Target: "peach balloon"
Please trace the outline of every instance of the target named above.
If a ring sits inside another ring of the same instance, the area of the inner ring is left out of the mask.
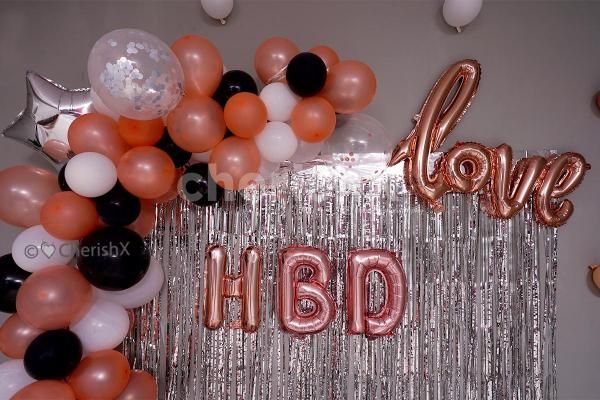
[[[281,37],[273,37],[263,42],[257,49],[255,55],[255,68],[258,75],[262,82],[266,84],[277,82],[285,81],[285,70],[290,60],[300,52],[299,48],[289,39]]]
[[[26,323],[40,329],[49,330],[67,328],[71,322],[77,320],[86,312],[90,305],[93,297],[92,287],[79,271],[72,267],[66,266],[52,266],[36,272],[26,279],[17,294],[16,304],[17,312],[22,320]],[[55,249],[56,252],[62,249]]]
[[[251,138],[259,134],[265,128],[267,121],[267,109],[264,103],[257,95],[251,93],[243,92],[237,94],[230,98],[226,104],[224,111],[224,115],[226,126],[236,135],[243,138]]]
[[[147,372],[143,371],[133,370],[130,375],[129,381],[126,387],[115,400],[152,400],[157,399],[157,387],[156,382],[153,376]]]
[[[82,115],[73,121],[68,130],[68,142],[73,152],[77,154],[85,152],[94,152],[102,154],[109,158],[116,165],[123,154],[129,149],[129,145],[123,139],[119,134],[119,129],[116,122],[111,118],[105,115],[98,113],[90,113]]]
[[[345,60],[334,65],[330,68],[325,85],[320,95],[330,102],[334,108],[336,112],[343,114],[350,114],[358,112],[365,108],[372,100],[375,96],[377,84],[375,75],[369,66],[361,62],[352,60]]]
[[[22,359],[29,344],[43,331],[32,326],[24,322],[17,314],[12,314],[0,327],[0,351],[9,358],[18,359]]]
[[[67,379],[78,399],[114,399],[125,389],[128,383],[130,375],[130,370],[128,362],[124,355],[114,350],[104,350],[102,351],[94,352],[87,355]]]
[[[260,166],[261,160],[260,154],[256,145],[253,140],[244,139],[236,137],[229,137],[216,146],[211,154],[209,164],[209,170],[212,177],[217,184],[226,189],[231,190],[240,190],[252,183],[256,178]]]
[[[132,194],[143,199],[153,199],[161,196],[168,192],[175,177],[175,167],[173,162],[169,156],[163,151],[157,148],[149,146],[144,146],[131,149],[122,157],[118,165],[117,170],[118,179],[124,188]]]
[[[319,45],[310,49],[309,52],[318,55],[322,59],[326,66],[328,70],[334,65],[338,63],[340,60],[337,53],[330,47],[323,45]]]
[[[15,394],[11,399],[12,400],[76,400],[75,394],[71,387],[65,382],[53,380],[42,380],[33,383],[25,387]]]
[[[180,178],[184,171],[180,168],[175,170],[175,177],[173,181],[172,185],[167,193],[162,196],[151,200],[155,204],[159,204],[163,203],[168,202],[177,198],[179,189],[178,184]]]
[[[40,212],[43,205],[49,197],[60,191],[57,176],[49,171],[44,169],[31,166],[20,165],[8,168],[0,171],[0,220],[9,224],[25,228],[40,224]]]
[[[209,97],[205,96],[197,97],[185,97],[169,114],[167,120],[168,131],[171,138],[177,145],[183,149],[193,153],[200,153],[211,149],[219,143],[224,137],[226,129],[222,108],[218,103]]]
[[[135,221],[126,227],[138,233],[140,236],[145,237],[149,235],[155,225],[156,213],[154,200],[141,200],[141,210],[139,215]],[[177,194],[175,192],[175,197]]]
[[[145,146],[153,146],[160,140],[164,132],[164,123],[161,118],[148,120],[136,120],[121,116],[118,121],[118,131],[120,135],[127,144],[132,147]]]
[[[220,54],[217,48],[206,38],[195,35],[185,35],[174,42],[171,46],[171,48],[177,57],[183,69],[184,77],[184,90],[185,94],[195,96],[203,95],[209,97],[213,95],[220,83],[223,73],[223,62]]]
[[[335,129],[336,123],[336,115],[333,106],[326,100],[320,97],[310,97],[304,99],[296,105],[292,113],[291,120],[291,126],[297,137],[306,142],[314,143],[324,141],[332,134]]]
[[[48,233],[57,238],[65,240],[78,240],[92,232],[98,227],[98,215],[96,209],[96,204],[91,199],[80,196],[69,191],[54,194],[48,199],[42,208],[40,216],[41,224]]]

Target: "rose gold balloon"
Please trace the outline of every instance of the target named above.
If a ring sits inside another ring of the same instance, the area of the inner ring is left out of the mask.
[[[318,55],[324,62],[328,70],[334,65],[337,64],[340,60],[336,52],[330,47],[323,45],[319,45],[310,49],[309,52]]]
[[[130,375],[129,381],[126,387],[115,400],[153,400],[157,399],[157,387],[156,382],[153,376],[147,372],[143,371],[133,370]]]
[[[327,139],[333,132],[336,126],[336,116],[335,111],[329,102],[321,97],[310,97],[304,99],[297,104],[292,113],[291,120],[291,125],[297,137],[306,142],[312,143],[321,142]]]
[[[349,334],[364,334],[370,338],[388,335],[399,325],[402,319],[408,298],[405,274],[400,262],[391,251],[380,249],[362,249],[349,252],[347,277],[348,329]],[[377,272],[382,276],[385,287],[385,300],[380,309],[374,313],[368,312],[367,279],[371,272]]]
[[[223,64],[221,56],[217,48],[206,38],[195,35],[185,35],[174,42],[171,46],[171,48],[179,60],[184,72],[184,90],[186,95],[199,96],[199,95],[212,96],[219,85],[223,74]]]
[[[256,178],[260,167],[261,159],[258,149],[253,141],[236,137],[229,137],[216,146],[211,153],[209,165],[209,170],[214,181],[222,187],[229,190],[240,190],[252,183]]]
[[[66,266],[52,266],[36,272],[26,279],[17,294],[16,304],[17,312],[23,321],[39,329],[50,330],[65,328],[84,314],[90,306],[92,299],[92,287],[79,271],[72,267]],[[59,248],[54,251],[61,251]]]
[[[11,399],[12,400],[76,400],[75,394],[71,387],[65,382],[53,380],[42,380],[33,383],[25,387],[15,394]]]
[[[29,227],[40,224],[40,211],[43,205],[49,197],[56,193],[60,192],[60,188],[58,184],[57,176],[49,171],[37,167],[20,165],[8,168],[0,171],[0,220],[12,225],[23,227]]]
[[[350,114],[358,112],[365,108],[372,100],[375,96],[377,83],[375,75],[369,66],[361,62],[352,60],[346,60],[333,65],[329,70],[325,86],[320,95],[330,102],[337,112],[343,114]]]
[[[121,159],[117,168],[118,179],[125,189],[134,195],[143,199],[153,199],[164,195],[169,191],[175,178],[175,167],[173,162],[169,156],[163,151],[157,148],[149,146],[141,146],[129,150]]]
[[[94,152],[102,154],[108,157],[116,165],[123,154],[130,148],[120,135],[117,124],[113,119],[105,115],[97,113],[89,113],[81,116],[74,120],[70,126],[68,132],[68,140],[72,150],[77,154],[85,152]]]
[[[175,172],[175,177],[171,187],[167,193],[160,197],[152,200],[155,204],[159,204],[163,203],[168,202],[177,198],[179,192],[179,188],[178,184],[182,174],[183,174],[183,169],[179,168]]]
[[[600,265],[593,265],[589,267],[592,272],[592,280],[597,289],[600,289]]]
[[[79,364],[75,370],[67,379],[78,399],[114,399],[126,388],[130,375],[130,370],[128,362],[124,355],[114,350],[104,350],[91,353],[84,358]]]
[[[29,344],[43,331],[32,326],[24,322],[17,314],[14,314],[7,319],[6,319],[0,328],[0,351],[10,358],[18,359],[22,359]]]
[[[179,147],[190,152],[197,153],[201,153],[209,150],[216,146],[223,138],[226,131],[223,110],[219,104],[209,97],[205,96],[193,97],[186,96],[169,114],[167,120],[168,131],[171,138]]]
[[[241,92],[230,98],[226,104],[224,111],[224,115],[226,126],[236,135],[243,138],[251,138],[259,134],[265,127],[267,123],[267,108],[261,99],[253,93]]]
[[[299,49],[291,40],[281,37],[273,37],[263,42],[257,49],[255,55],[255,68],[258,76],[263,83],[267,84],[277,82],[285,81],[285,70],[290,60],[299,53]]]
[[[464,193],[472,193],[477,192],[487,185],[490,178],[492,168],[490,156],[490,151],[484,146],[478,143],[458,143],[444,156],[441,168],[444,178],[453,191]]]
[[[235,327],[249,333],[256,332],[260,324],[260,282],[262,262],[262,257],[259,248],[252,246],[247,247],[240,258],[240,275],[234,276],[225,274],[227,263],[227,250],[221,245],[212,245],[206,250],[205,267],[206,280],[205,289],[204,318],[204,325],[210,329],[217,329],[222,326],[224,318],[224,298],[241,298],[241,321],[236,321]]]
[[[136,220],[131,224],[127,227],[132,230],[138,233],[140,236],[145,237],[149,235],[155,225],[156,214],[155,203],[153,200],[141,200],[141,209],[140,214]]]
[[[302,246],[291,246],[281,251],[279,255],[278,296],[279,300],[278,307],[278,313],[281,326],[284,331],[299,335],[313,334],[322,331],[335,319],[336,309],[335,301],[326,288],[331,278],[331,268],[329,259],[323,251],[314,247]],[[315,311],[308,314],[303,314],[299,312],[297,305],[300,300],[308,300],[315,304]],[[299,271],[304,268],[308,268],[312,272],[308,281],[299,281],[298,276]]]
[[[51,139],[42,144],[42,152],[50,158],[59,162],[67,161],[71,152],[71,149],[68,144],[56,139]]]
[[[80,196],[69,191],[54,194],[48,199],[42,208],[40,215],[41,223],[48,233],[57,238],[65,240],[75,240],[80,239],[95,230],[98,226],[98,215],[96,209],[96,204],[91,199]]]

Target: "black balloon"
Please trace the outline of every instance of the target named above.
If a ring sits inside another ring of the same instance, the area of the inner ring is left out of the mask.
[[[0,312],[12,313],[16,313],[16,299],[17,293],[24,281],[32,274],[17,266],[10,253],[0,257]]]
[[[191,202],[197,205],[204,206],[208,206],[218,203],[223,196],[224,190],[219,186],[218,186],[212,178],[208,168],[208,164],[200,163],[196,163],[187,168],[181,179],[182,189],[184,196]]]
[[[92,285],[103,290],[115,291],[130,288],[141,280],[147,272],[150,261],[150,253],[143,240],[138,234],[126,228],[120,227],[106,227],[92,233],[81,240],[77,260],[78,269]]]
[[[327,78],[327,67],[321,58],[313,53],[305,52],[296,55],[288,64],[286,72],[286,79],[291,90],[296,94],[302,97],[309,97],[318,94],[324,86]]]
[[[192,153],[182,149],[173,142],[168,132],[167,128],[165,128],[164,133],[161,139],[155,146],[167,153],[174,163],[175,167],[178,168],[183,166],[191,159]]]
[[[258,89],[256,83],[252,77],[252,76],[245,72],[240,70],[232,70],[225,73],[222,78],[220,84],[213,97],[223,108],[228,100],[236,94],[242,92],[249,92],[254,94],[258,94]]]
[[[74,371],[82,357],[82,345],[80,340],[77,335],[66,329],[60,329],[58,330],[46,331],[37,336],[31,343],[26,350],[23,361],[26,372],[33,378],[39,380],[61,380],[66,378]]]
[[[66,180],[65,176],[66,162],[60,170],[58,176],[58,182],[59,186],[62,191],[71,191],[71,189],[67,183]]]
[[[134,222],[140,214],[141,208],[141,203],[140,199],[125,190],[118,181],[117,184],[107,193],[95,199],[97,212],[103,222],[112,226],[125,226]]]

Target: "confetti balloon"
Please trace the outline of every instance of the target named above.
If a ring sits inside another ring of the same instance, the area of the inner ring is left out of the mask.
[[[159,118],[167,114],[180,101],[183,91],[183,70],[177,58],[168,45],[150,33],[135,29],[119,29],[108,33],[101,37],[92,48],[88,61],[88,74],[92,88],[106,106],[115,113],[133,119],[143,120]]]

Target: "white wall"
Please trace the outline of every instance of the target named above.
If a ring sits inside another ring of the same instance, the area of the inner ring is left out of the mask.
[[[167,2],[154,1],[116,2],[69,1],[62,2],[0,1],[0,125],[7,124],[23,106],[25,100],[24,73],[30,68],[73,88],[87,85],[86,66],[88,52],[97,38],[107,31],[122,27],[137,27],[153,32],[169,43],[184,33],[197,33],[209,37],[221,50],[228,67],[252,70],[254,50],[263,39],[273,35],[289,36],[305,49],[319,43],[332,45],[343,57],[364,60],[372,65],[379,79],[378,95],[368,112],[383,122],[396,139],[410,132],[412,116],[417,112],[431,86],[447,65],[463,58],[476,58],[482,63],[483,73],[479,92],[469,112],[448,141],[473,140],[492,146],[505,142],[517,149],[545,149],[570,150],[583,153],[594,167],[580,188],[571,197],[577,209],[569,224],[560,229],[560,248],[558,346],[559,398],[568,400],[600,398],[596,388],[600,366],[600,312],[600,295],[588,286],[586,265],[600,261],[600,173],[600,115],[592,103],[593,94],[600,89],[600,3],[580,1],[486,2],[479,18],[459,36],[444,24],[441,15],[441,3],[416,1],[242,1],[238,3],[227,26],[221,26],[202,15],[199,1]],[[45,164],[43,160],[15,142],[4,139],[0,141],[0,168],[21,163]],[[7,252],[18,231],[2,224],[0,228],[0,251]]]

